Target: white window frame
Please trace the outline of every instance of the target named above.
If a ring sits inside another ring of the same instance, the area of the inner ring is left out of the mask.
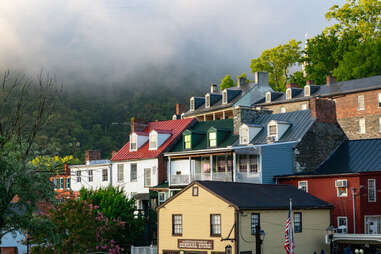
[[[222,95],[222,102],[223,104],[227,104],[228,102],[228,98],[227,91],[228,90],[224,89]]]
[[[157,150],[158,142],[158,133],[155,131],[151,131],[149,135],[149,150]]]
[[[190,149],[192,148],[192,144],[191,140],[192,140],[191,134],[187,134],[185,135],[184,136],[184,149]],[[189,143],[189,147],[187,147],[187,143]],[[189,140],[189,141],[187,140],[188,138]]]
[[[167,200],[168,194],[167,192],[158,192],[158,203],[159,205],[163,203]],[[163,196],[160,195],[164,195],[164,199]]]
[[[217,131],[212,131],[208,133],[208,139],[209,147],[216,147],[217,145]],[[211,136],[212,134],[214,137],[213,139]]]
[[[308,193],[308,181],[306,180],[302,180],[304,181],[298,181],[298,189],[302,190]],[[301,185],[306,184],[303,186]]]
[[[249,127],[245,124],[241,125],[241,126],[239,130],[240,144],[249,144],[250,140],[249,139]]]
[[[206,94],[205,97],[205,108],[210,108],[210,94]]]
[[[102,169],[102,182],[108,181],[108,169]]]
[[[123,182],[124,180],[124,164],[117,164],[117,181],[119,182]]]
[[[381,108],[381,93],[378,93],[378,108]]]
[[[286,100],[288,100],[292,99],[292,92],[291,88],[287,88],[286,91]]]
[[[377,192],[376,189],[377,191],[376,184],[376,179],[368,179],[368,202],[376,202],[376,198],[377,200],[376,196]],[[373,189],[374,187],[373,191],[374,195],[374,199],[370,199],[370,195],[371,189],[370,190],[371,185],[371,182],[374,182]]]
[[[144,168],[144,187],[151,187],[152,181],[151,173],[152,169],[150,168]]]
[[[347,179],[338,179],[336,180],[335,181],[335,187],[337,191],[337,197],[347,197],[348,195],[348,183]],[[339,189],[340,188],[345,188],[343,187],[337,187],[337,183],[340,181],[344,181],[346,182],[345,193],[340,194]]]
[[[348,218],[345,216],[337,216],[337,233],[342,233],[344,234],[348,232]],[[340,227],[339,221],[340,223],[340,219],[345,219],[345,231],[341,232],[338,231],[341,230],[343,229],[338,227]]]
[[[304,96],[310,96],[311,92],[310,94],[310,85],[306,85],[304,88]]]
[[[358,129],[359,134],[366,134],[366,123],[365,118],[360,118],[358,122],[359,124],[359,131]]]
[[[267,103],[270,103],[271,101],[271,92],[266,92],[265,98],[265,102]]]
[[[364,95],[359,95],[357,98],[358,107],[358,111],[365,110],[365,100]]]
[[[365,234],[380,234],[381,215],[365,215],[364,218],[364,230]],[[370,228],[369,230],[369,224],[368,226],[367,220],[371,218],[376,218],[378,221],[378,231],[375,233],[371,233],[369,232]]]
[[[278,135],[278,127],[277,123],[270,123],[270,125],[269,123],[267,127],[268,129],[268,137],[275,137],[275,139]],[[276,130],[275,134],[271,134],[270,131],[271,127],[274,127],[274,125]]]
[[[137,180],[137,172],[138,170],[137,163],[131,163],[130,166],[130,182],[136,182]],[[132,170],[133,172],[132,167],[134,164],[135,166],[135,175],[132,174]],[[133,177],[134,175],[134,179]]]
[[[280,106],[280,113],[286,113],[286,108],[282,106],[281,108]]]
[[[130,136],[130,151],[137,151],[137,135],[136,133],[132,133]]]
[[[190,111],[194,111],[195,109],[195,101],[194,97],[191,97],[190,100]]]
[[[87,174],[88,172],[88,182],[93,182],[93,170],[88,170]]]
[[[76,181],[77,183],[81,182],[81,171],[79,170],[77,171],[76,172]]]
[[[379,132],[381,132],[381,116],[379,116]]]

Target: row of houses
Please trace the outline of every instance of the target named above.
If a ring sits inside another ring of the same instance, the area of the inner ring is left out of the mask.
[[[381,171],[381,76],[341,82],[336,82],[334,78],[327,76],[327,85],[315,86],[309,81],[303,89],[288,83],[286,93],[274,92],[268,84],[267,73],[255,73],[253,83],[241,78],[236,87],[219,90],[217,85],[212,84],[205,96],[191,97],[189,107],[178,105],[172,120],[148,122],[131,118],[131,132],[128,142],[108,160],[102,160],[98,151],[87,152],[85,165],[72,165],[65,176],[59,176],[55,179],[57,191],[76,193],[82,188],[98,188],[110,185],[123,188],[128,197],[135,198],[138,210],[147,214],[148,210],[157,208],[159,221],[152,222],[149,242],[155,242],[157,238],[159,253],[215,253],[225,251],[225,246],[230,245],[234,253],[258,253],[255,244],[255,228],[260,223],[267,235],[262,247],[269,253],[280,253],[288,202],[291,197],[295,202],[294,221],[306,227],[296,237],[302,253],[326,251],[329,247],[324,240],[326,228],[331,225],[336,229],[332,237],[332,249],[338,250],[349,245],[374,253],[380,247],[381,237],[381,200],[377,180]]]

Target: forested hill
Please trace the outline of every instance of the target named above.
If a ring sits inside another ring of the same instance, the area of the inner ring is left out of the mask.
[[[46,154],[69,155],[73,155],[78,158],[83,159],[84,151],[90,149],[99,149],[102,153],[102,158],[110,158],[112,151],[120,149],[128,139],[130,127],[130,118],[133,117],[150,121],[159,120],[167,120],[171,118],[175,111],[175,107],[176,103],[187,103],[190,96],[200,93],[200,88],[196,88],[191,85],[180,87],[170,87],[161,85],[124,87],[120,85],[108,86],[86,86],[79,89],[70,88],[64,90],[54,111],[53,117],[37,136],[36,141],[41,147],[41,151]]]

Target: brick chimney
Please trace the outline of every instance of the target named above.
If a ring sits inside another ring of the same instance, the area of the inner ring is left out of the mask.
[[[286,85],[286,89],[289,88],[298,88],[298,84],[294,83],[287,83]]]
[[[313,85],[314,84],[312,80],[306,80],[306,85]]]
[[[219,92],[218,85],[213,83],[210,85],[210,93],[218,93]]]
[[[246,85],[246,78],[244,77],[240,77],[239,79],[238,77],[237,83],[237,87],[242,87]]]
[[[140,132],[144,131],[147,126],[147,122],[143,120],[136,119],[133,117],[132,116],[131,121],[130,127],[131,133],[136,132]]]
[[[99,160],[101,159],[101,155],[100,151],[96,150],[89,150],[85,151],[85,161],[87,165],[90,162],[88,161]]]
[[[176,104],[176,115],[181,115],[183,113],[187,111],[187,106],[184,104]]]
[[[337,122],[336,117],[336,106],[334,101],[330,99],[324,98],[312,98],[310,101],[310,105],[311,117],[318,119],[316,120],[320,122],[331,123],[335,123]]]
[[[331,86],[329,85],[336,83],[336,77],[335,77],[328,75],[326,77],[326,82],[327,86]]]

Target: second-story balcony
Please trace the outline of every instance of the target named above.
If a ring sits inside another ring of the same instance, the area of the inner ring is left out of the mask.
[[[170,178],[171,185],[188,185],[190,182],[190,175],[177,174],[175,175],[171,175],[171,180]]]
[[[210,173],[196,173],[192,178],[192,180],[204,180],[223,181],[232,181],[232,172],[214,172]]]

